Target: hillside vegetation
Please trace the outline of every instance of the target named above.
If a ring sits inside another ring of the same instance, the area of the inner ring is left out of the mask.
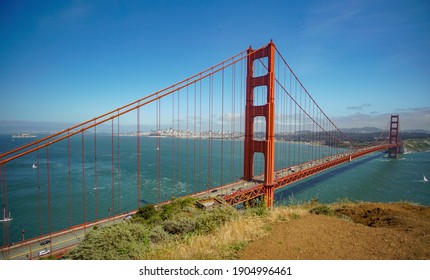
[[[137,259],[210,258],[229,258],[230,249],[224,250],[213,249],[219,253],[210,252],[204,254],[199,252],[199,245],[189,252],[181,252],[180,247],[195,241],[201,236],[212,234],[229,222],[242,220],[247,217],[264,213],[265,208],[257,208],[244,212],[240,212],[230,207],[221,207],[206,211],[195,206],[195,200],[191,198],[181,198],[156,208],[152,205],[147,205],[139,209],[132,219],[119,224],[104,228],[97,228],[91,231],[80,245],[69,253],[67,257],[74,259]],[[236,246],[235,242],[227,242],[226,246]],[[192,251],[197,255],[186,256]]]
[[[408,152],[415,152],[430,151],[430,139],[428,138],[426,139],[408,139],[404,141],[405,151]]]
[[[320,204],[315,200],[304,204],[285,207],[277,207],[269,211],[263,207],[259,207],[240,211],[227,207],[205,210],[196,208],[192,198],[174,200],[172,203],[155,208],[151,204],[141,208],[131,220],[110,227],[95,229],[88,234],[83,242],[66,256],[72,259],[203,259],[207,260],[216,259],[430,259],[430,241],[427,237],[430,233],[430,208],[406,203],[380,204],[382,203],[344,202],[328,205]]]

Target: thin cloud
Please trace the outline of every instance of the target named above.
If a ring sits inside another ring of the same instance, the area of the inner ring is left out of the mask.
[[[362,104],[357,106],[350,106],[345,109],[349,110],[355,110],[360,111],[367,107],[371,107],[371,104],[369,103],[364,103],[366,104]]]
[[[308,14],[308,19],[304,29],[304,35],[308,36],[312,36],[318,34],[328,34],[336,33],[345,29],[346,28],[345,24],[355,19],[363,11],[363,7],[355,2],[334,2],[334,3],[322,6],[323,5],[319,5],[310,10]]]
[[[90,7],[87,3],[78,1],[80,2],[76,2],[71,6],[58,12],[55,14],[44,17],[39,20],[39,24],[42,28],[47,29],[69,28],[73,28],[81,26],[83,19],[88,15],[90,11]]]
[[[400,108],[396,109],[396,111],[403,112],[417,112],[426,111],[430,111],[430,107],[416,107],[414,108]]]

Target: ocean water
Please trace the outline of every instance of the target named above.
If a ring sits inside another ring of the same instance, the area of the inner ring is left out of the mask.
[[[193,193],[238,180],[243,174],[243,141],[222,141],[218,140],[140,137],[140,151],[135,137],[107,136],[86,133],[58,143],[8,163],[1,170],[0,176],[2,205],[7,205],[13,219],[9,222],[0,224],[0,247],[9,243],[20,241],[24,230],[26,239],[68,228],[75,225],[93,221],[129,211],[148,203],[156,203]],[[332,202],[345,198],[353,200],[393,202],[398,201],[409,201],[430,206],[430,182],[423,182],[423,173],[430,177],[430,152],[401,155],[398,160],[388,159],[384,153],[375,153],[319,174],[276,191],[275,196],[276,204],[281,205],[309,200],[315,198],[323,202]],[[275,149],[276,169],[306,161],[316,156],[322,157],[337,151],[332,148],[278,142]],[[0,135],[0,153],[35,139],[12,139],[10,135]],[[262,156],[255,155],[255,175],[263,172]],[[140,172],[138,168],[139,152],[140,152]],[[31,168],[34,163],[39,168]]]

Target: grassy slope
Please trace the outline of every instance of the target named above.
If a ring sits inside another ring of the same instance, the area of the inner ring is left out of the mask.
[[[307,211],[302,207],[277,208],[273,211],[267,211],[264,207],[248,209],[244,211],[237,211],[232,208],[224,207],[211,210],[202,210],[194,206],[194,200],[187,198],[185,199],[178,199],[169,204],[161,206],[157,209],[150,205],[140,209],[130,221],[104,228],[95,229],[88,233],[84,241],[69,253],[67,258],[74,259],[190,259],[234,259],[237,252],[251,240],[267,234],[273,221],[278,219],[285,220],[299,217]]]
[[[218,208],[211,210],[202,210],[194,207],[194,200],[187,198],[185,199],[178,199],[167,205],[162,206],[156,209],[152,206],[141,208],[131,221],[105,228],[97,229],[90,232],[80,246],[70,252],[68,257],[74,259],[155,259],[176,260],[199,259],[209,260],[216,259],[235,259],[239,257],[239,251],[245,247],[250,242],[271,234],[271,230],[277,223],[305,219],[306,215],[319,214],[331,216],[344,221],[352,222],[352,218],[344,211],[351,210],[349,214],[355,213],[361,204],[348,201],[341,202],[330,205],[323,205],[315,201],[299,205],[284,207],[276,207],[269,212],[263,207],[237,211],[231,208]],[[364,216],[372,218],[366,211]],[[404,215],[410,216],[410,212]],[[378,205],[377,210],[381,210]]]

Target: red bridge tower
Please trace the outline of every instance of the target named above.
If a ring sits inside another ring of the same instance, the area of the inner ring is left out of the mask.
[[[270,209],[273,205],[275,184],[274,181],[274,94],[274,62],[275,46],[272,41],[266,46],[257,50],[248,49],[247,68],[246,93],[245,124],[244,157],[244,180],[252,180],[254,175],[254,153],[262,153],[264,156],[264,171],[265,203]],[[265,141],[254,140],[254,117],[265,117],[266,125]],[[267,93],[267,103],[259,106],[254,105],[254,89],[265,85]],[[254,61],[267,57],[268,62],[266,75],[254,77]]]
[[[392,148],[388,149],[388,157],[391,158],[398,158],[399,146],[398,137],[399,139],[399,115],[391,115],[390,128],[389,143],[392,144],[396,144],[396,146]]]

